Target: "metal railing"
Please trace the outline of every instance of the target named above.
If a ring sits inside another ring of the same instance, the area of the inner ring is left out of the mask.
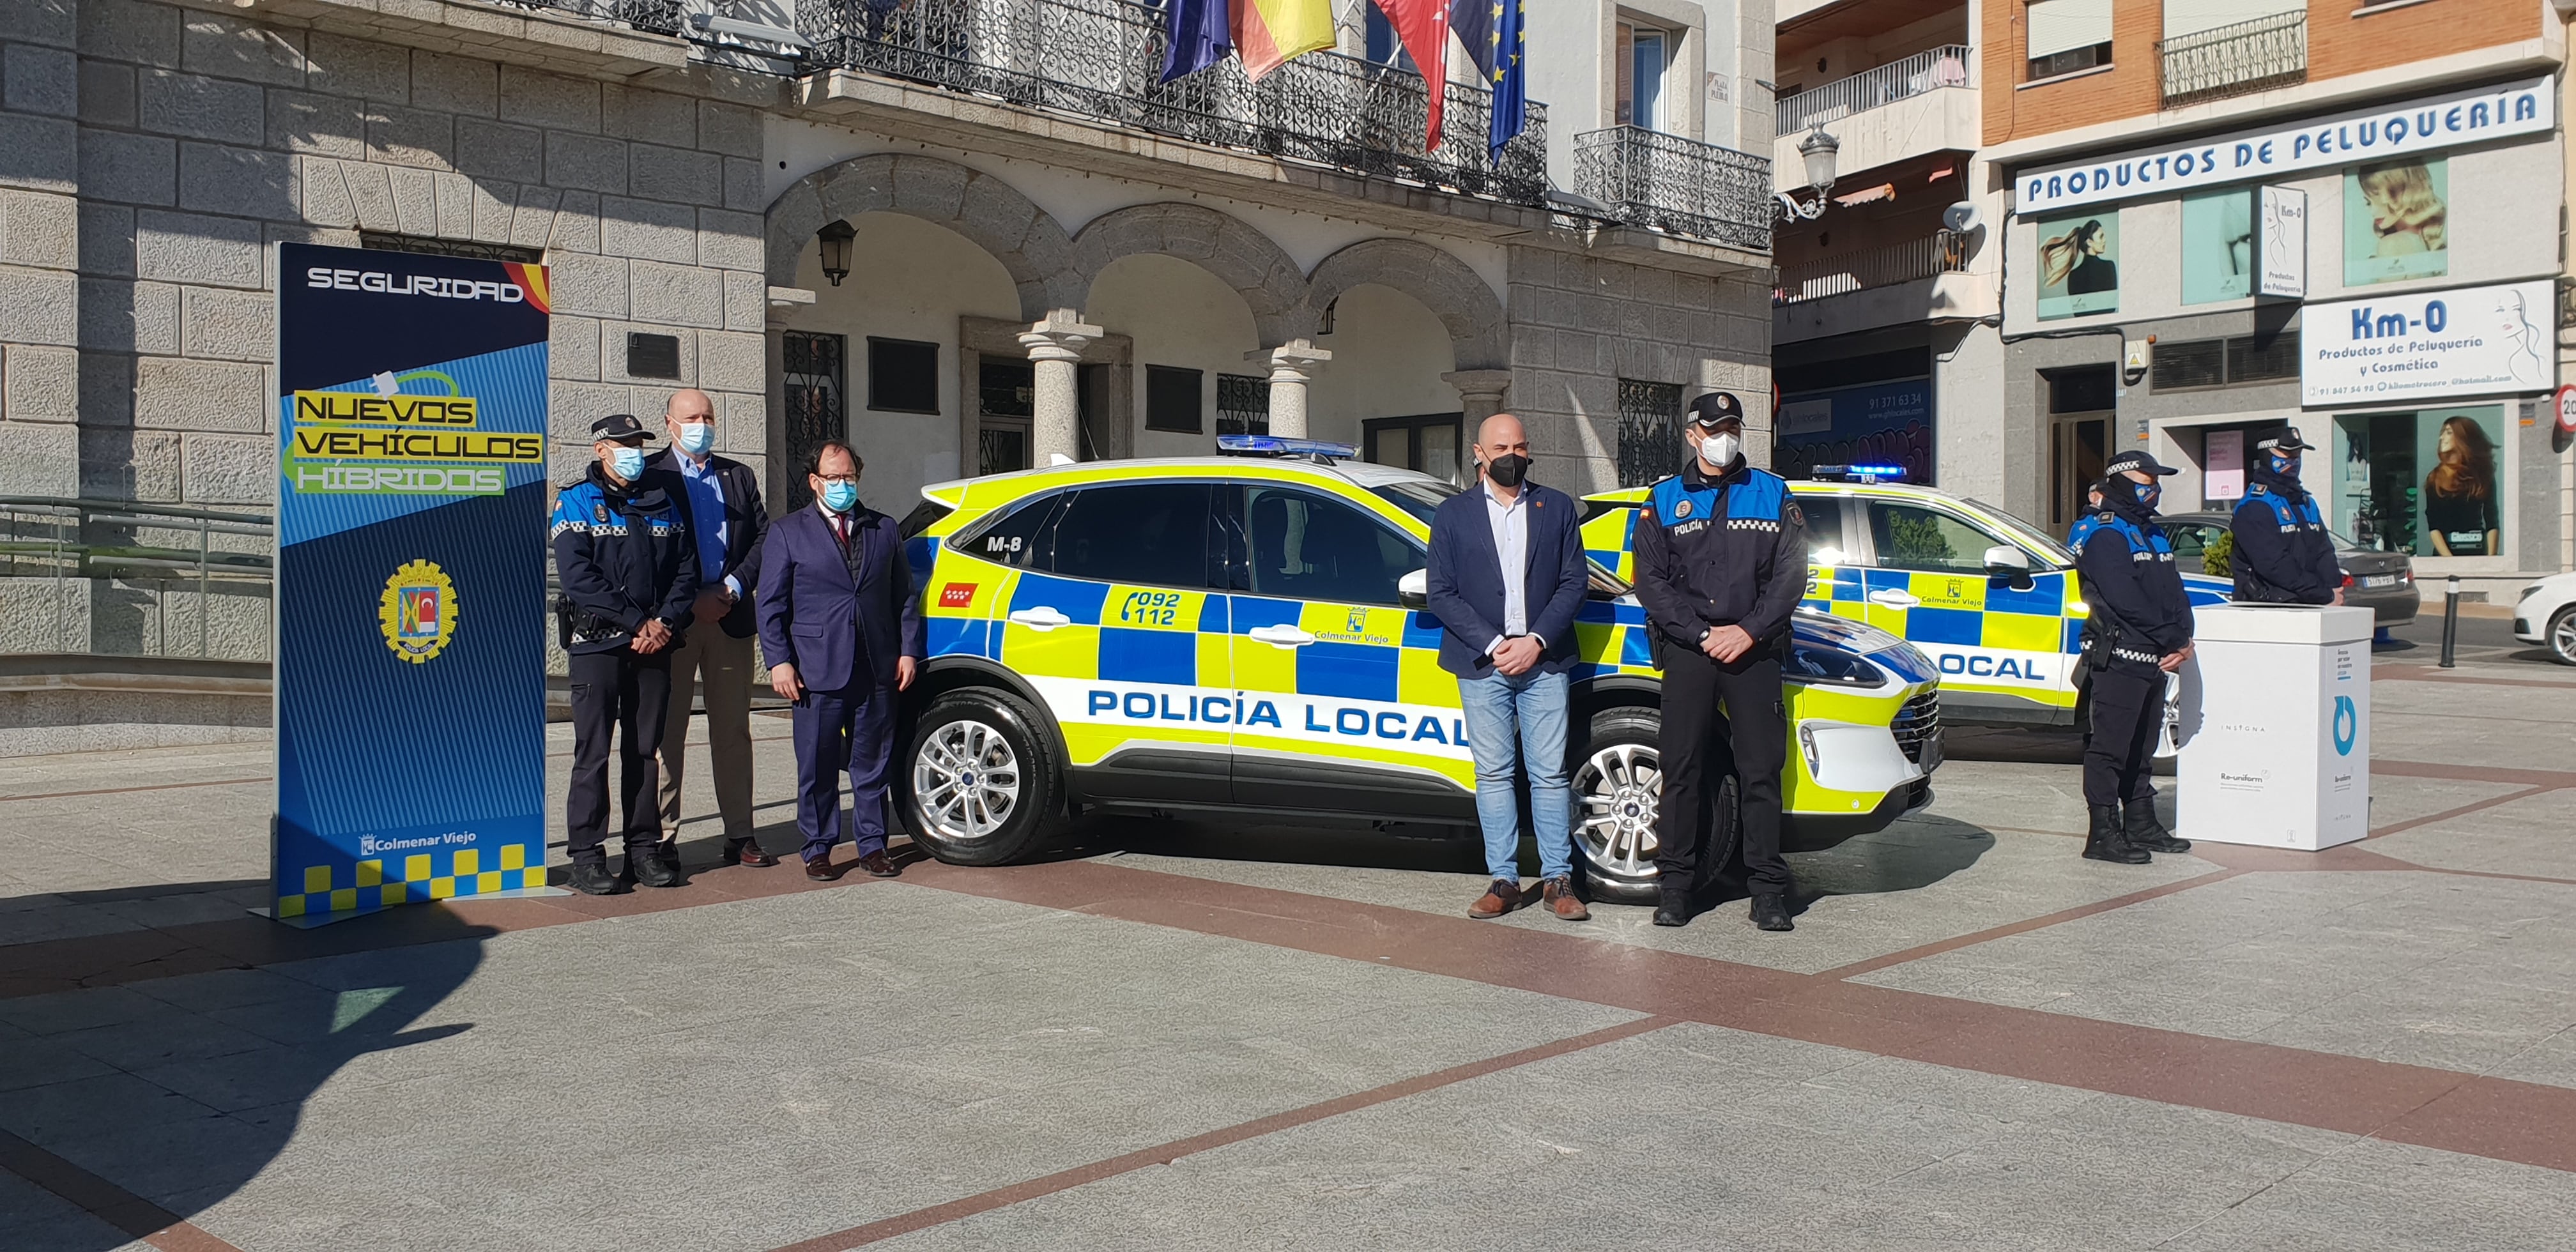
[[[2162,102],[2167,107],[2227,97],[2305,81],[2307,74],[2307,13],[2292,11],[2205,30],[2160,41],[2158,47],[2162,78]]]
[[[1942,88],[1972,86],[1975,60],[1971,49],[1963,45],[1945,45],[1783,98],[1776,102],[1776,132],[1785,135]]]
[[[1770,250],[1773,214],[1771,162],[1766,158],[1634,126],[1621,126],[1577,135],[1575,158],[1578,191],[1609,206],[1619,219],[1633,226],[1707,239],[1758,252]]]
[[[681,33],[684,23],[684,5],[682,0],[496,0],[501,6],[551,12],[598,21],[625,25],[635,30],[655,34],[676,36]]]
[[[1499,166],[1487,158],[1490,92],[1452,81],[1444,97],[1446,143],[1436,152],[1421,151],[1429,96],[1424,80],[1412,70],[1322,51],[1299,57],[1253,83],[1235,58],[1168,83],[1159,83],[1167,37],[1163,10],[1125,0],[797,0],[797,30],[816,45],[808,66],[836,66],[1081,116],[1188,141],[1307,162],[1366,175],[1399,178],[1506,202],[1541,205],[1545,195],[1545,105],[1528,103],[1524,130],[1504,149]]]
[[[159,593],[149,603],[154,628],[146,633],[161,656],[190,654],[173,650],[167,617],[172,593],[192,589],[197,599],[194,656],[210,656],[213,599],[218,589],[237,594],[249,591],[274,607],[265,591],[274,576],[269,548],[275,530],[271,516],[71,497],[0,496],[0,580],[18,590],[44,588],[50,609],[50,651],[80,653],[103,650],[95,596],[89,598],[89,581],[150,586]],[[27,598],[19,595],[11,630],[16,645],[2,650],[23,651],[43,628],[32,629]],[[217,536],[255,536],[260,542],[219,547]]]
[[[1966,241],[1957,233],[1944,229],[1926,238],[1781,267],[1779,285],[1774,294],[1774,305],[1789,304],[1936,276],[1943,273],[1964,272],[1967,265]]]

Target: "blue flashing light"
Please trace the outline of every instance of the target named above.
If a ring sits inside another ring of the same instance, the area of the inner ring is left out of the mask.
[[[1285,456],[1307,456],[1328,459],[1354,459],[1360,454],[1356,445],[1327,441],[1260,435],[1223,435],[1216,438],[1220,452],[1242,455]]]
[[[1866,464],[1820,465],[1811,469],[1811,479],[1818,481],[1869,482],[1901,480],[1905,477],[1905,468],[1900,465]]]

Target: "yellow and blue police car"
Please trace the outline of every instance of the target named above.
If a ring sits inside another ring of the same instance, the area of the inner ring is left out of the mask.
[[[1953,724],[2076,726],[2082,697],[2081,636],[2087,610],[2079,590],[2074,554],[2047,533],[1992,505],[1901,481],[1901,466],[1819,466],[1812,478],[1789,485],[1807,520],[1810,549],[1809,584],[1801,607],[1886,630],[1932,658],[1939,676],[1943,714]],[[1629,577],[1634,516],[1648,494],[1642,487],[1586,497],[1585,547],[1596,562]],[[2184,575],[2194,605],[2224,602],[2232,587],[2223,579]]]
[[[905,822],[928,853],[951,864],[1000,864],[1032,852],[1060,818],[1092,809],[1167,814],[1232,812],[1473,828],[1473,767],[1455,680],[1436,666],[1439,625],[1422,606],[1430,515],[1457,486],[1408,470],[1348,461],[1348,446],[1240,435],[1223,441],[1235,457],[1082,462],[933,485],[901,528],[925,611],[929,657],[911,694],[894,768]],[[1790,847],[1819,847],[1878,828],[1930,800],[1929,774],[1941,762],[1937,679],[1930,659],[1891,634],[1822,614],[1798,614],[1787,698],[1797,746],[1783,775]],[[1582,666],[1575,672],[1578,838],[1595,895],[1629,899],[1653,893],[1659,691],[1643,611],[1623,580],[1597,566],[1577,630]]]

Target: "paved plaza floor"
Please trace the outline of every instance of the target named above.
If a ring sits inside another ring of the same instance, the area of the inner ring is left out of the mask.
[[[260,920],[271,782],[264,745],[0,760],[0,1246],[13,1252],[688,1249],[1810,1248],[2547,1249],[2576,1240],[2576,673],[2494,652],[2441,671],[2421,649],[2382,656],[2375,688],[2373,838],[2317,855],[2214,845],[2133,868],[2079,859],[2083,811],[2069,737],[1961,733],[1931,808],[1879,834],[1795,858],[1803,905],[1794,934],[1757,933],[1732,902],[1676,932],[1618,905],[1574,925],[1529,910],[1486,924],[1462,916],[1482,880],[1470,845],[1344,830],[1087,820],[1043,863],[983,871],[912,862],[899,880],[808,884],[795,868],[716,868],[717,826],[693,803],[690,886],[619,897],[454,901],[303,931]],[[764,841],[793,850],[787,723],[757,717]],[[557,801],[570,740],[556,727]]]

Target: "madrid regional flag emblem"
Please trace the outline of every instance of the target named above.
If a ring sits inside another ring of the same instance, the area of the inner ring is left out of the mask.
[[[454,632],[457,609],[455,585],[437,564],[416,559],[401,566],[387,581],[380,601],[379,618],[383,636],[396,658],[416,664],[431,660],[448,644]]]

